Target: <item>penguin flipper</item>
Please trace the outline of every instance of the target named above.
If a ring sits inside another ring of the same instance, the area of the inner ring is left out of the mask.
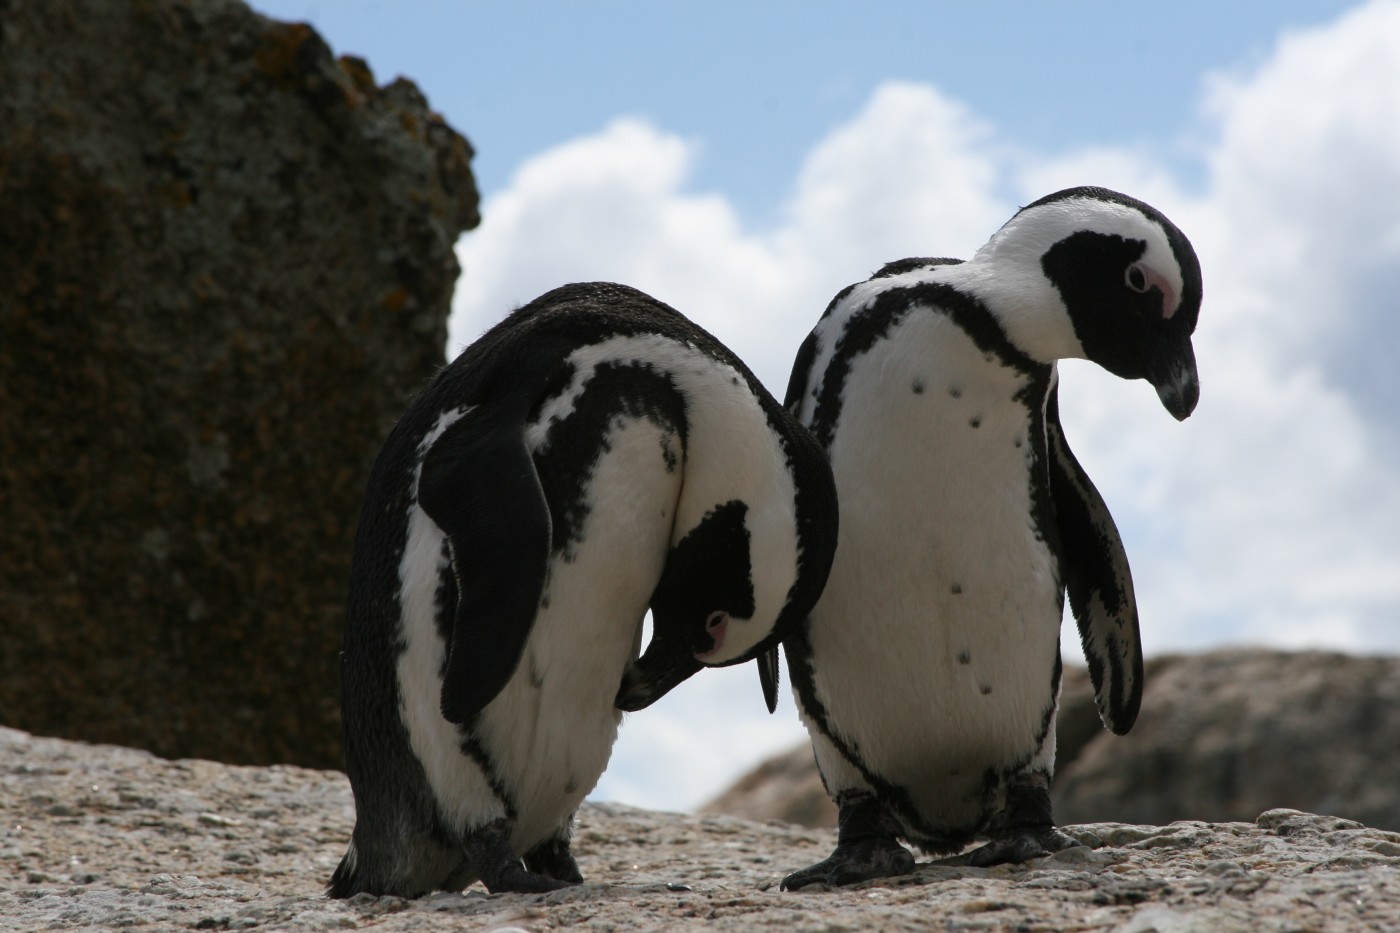
[[[780,680],[779,655],[779,648],[775,645],[756,658],[765,703],[770,714],[775,713],[778,700],[778,691]]]
[[[817,334],[814,328],[802,342],[796,355],[783,402],[783,407],[795,416],[800,413],[802,398],[809,381],[816,354]]]
[[[1128,733],[1138,716],[1144,682],[1142,652],[1134,590],[1127,554],[1109,509],[1067,444],[1058,414],[1057,385],[1049,393],[1046,412],[1050,467],[1050,485],[1061,541],[1061,567],[1073,615],[1077,623],[1101,718],[1108,729],[1119,735]]]
[[[424,456],[418,490],[418,504],[448,537],[457,584],[458,596],[442,689],[441,710],[446,719],[459,725],[481,711],[503,689],[518,665],[540,603],[550,554],[552,526],[547,502],[524,436],[524,415],[511,410],[522,406],[477,405],[445,429]]]

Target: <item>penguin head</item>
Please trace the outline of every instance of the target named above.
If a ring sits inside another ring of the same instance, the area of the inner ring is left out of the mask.
[[[1022,209],[979,251],[972,264],[982,265],[985,284],[994,292],[993,308],[1019,349],[1046,363],[1062,357],[1088,358],[1121,378],[1149,380],[1163,404],[1178,421],[1190,416],[1199,398],[1199,385],[1192,341],[1203,293],[1200,264],[1187,237],[1157,209],[1126,195],[1098,187],[1077,187],[1047,195]],[[1046,316],[1047,300],[1059,313]]]
[[[645,708],[704,666],[727,666],[752,660],[772,648],[807,617],[825,585],[835,553],[837,511],[835,487],[828,461],[812,436],[773,400],[768,413],[782,442],[765,452],[747,451],[746,466],[719,472],[723,484],[741,494],[709,504],[695,521],[686,521],[685,494],[678,518],[679,531],[651,601],[654,632],[645,652],[626,672],[615,704],[629,712]],[[688,485],[696,465],[687,464]]]

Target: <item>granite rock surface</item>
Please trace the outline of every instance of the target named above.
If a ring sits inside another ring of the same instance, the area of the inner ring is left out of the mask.
[[[405,79],[379,86],[362,60],[335,57],[311,27],[267,20],[236,0],[8,0],[0,3],[0,722],[38,732],[145,747],[167,755],[262,763],[340,764],[336,667],[352,538],[368,464],[413,392],[443,363],[447,313],[458,269],[453,243],[479,221],[470,147]]]
[[[362,895],[347,901],[328,901],[321,893],[354,825],[352,797],[343,774],[288,766],[248,767],[194,760],[166,761],[142,751],[43,738],[0,727],[0,931],[69,930],[216,930],[541,931],[785,930],[794,933],[925,930],[1150,933],[1345,933],[1400,930],[1400,836],[1337,818],[1286,810],[1267,811],[1248,823],[1177,822],[1167,825],[1083,824],[1068,830],[1085,845],[1022,866],[975,870],[922,863],[912,876],[835,891],[780,892],[782,874],[826,856],[835,841],[831,832],[727,817],[657,813],[613,805],[585,805],[574,843],[586,884],[546,895],[487,894],[479,886],[411,901]]]

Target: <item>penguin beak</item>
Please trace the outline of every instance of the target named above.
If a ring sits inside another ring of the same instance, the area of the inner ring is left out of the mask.
[[[648,707],[701,669],[703,665],[682,645],[669,646],[663,641],[654,637],[644,654],[625,671],[615,702],[616,708],[626,712],[634,712]]]
[[[1165,352],[1151,354],[1147,377],[1156,390],[1163,406],[1180,422],[1191,415],[1199,400],[1200,390],[1196,363],[1192,346],[1188,337],[1162,348]]]

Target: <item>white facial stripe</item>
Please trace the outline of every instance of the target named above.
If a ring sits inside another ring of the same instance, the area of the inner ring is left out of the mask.
[[[1084,352],[1059,293],[1042,272],[1041,261],[1045,253],[1057,243],[1079,232],[1092,232],[1146,243],[1139,262],[1165,297],[1164,308],[1174,315],[1184,290],[1183,276],[1163,226],[1130,206],[1092,198],[1075,198],[1055,201],[1021,212],[1010,220],[967,263],[938,270],[940,278],[983,299],[1001,323],[1014,345],[1042,363],[1064,358],[1083,358]]]
[[[1019,231],[1015,238],[1035,254],[1035,262],[1052,245],[1078,232],[1089,231],[1109,235],[1117,235],[1129,240],[1146,240],[1147,247],[1139,260],[1148,268],[1157,271],[1169,287],[1163,290],[1164,295],[1180,296],[1184,288],[1182,275],[1166,233],[1160,224],[1128,205],[1096,199],[1076,198],[1057,201],[1023,212],[1012,219],[978,253],[988,252],[997,253],[1003,249],[1010,231]]]
[[[676,379],[687,398],[689,435],[682,493],[677,509],[673,545],[691,531],[714,507],[737,498],[748,506],[744,521],[748,532],[755,613],[749,618],[732,615],[719,645],[707,663],[724,663],[745,653],[770,633],[797,577],[796,489],[783,453],[767,415],[744,379],[732,369],[707,358]]]
[[[1157,269],[1144,264],[1143,268],[1149,290],[1154,286],[1160,290],[1163,296],[1163,318],[1170,319],[1179,308],[1181,300],[1179,291],[1173,288],[1172,283]]]

